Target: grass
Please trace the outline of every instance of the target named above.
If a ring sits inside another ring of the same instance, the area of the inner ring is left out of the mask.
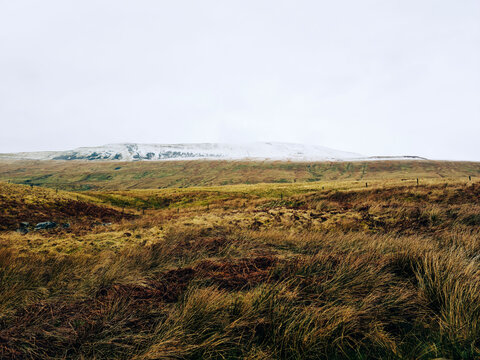
[[[404,359],[474,359],[480,357],[480,227],[480,183],[463,175],[446,177],[424,176],[418,187],[411,173],[407,181],[395,175],[389,178],[381,174],[368,180],[343,177],[334,181],[224,185],[158,189],[110,189],[74,192],[3,183],[0,188],[0,359]],[[43,221],[69,222],[71,227],[16,233],[19,221]],[[275,169],[298,165],[268,164]],[[315,163],[313,173],[320,173],[323,165]],[[350,172],[354,164],[340,171]],[[236,168],[249,166],[233,163]]]
[[[40,186],[73,191],[99,190],[179,188],[194,186],[210,186],[244,184],[309,182],[324,181],[360,181],[383,180],[414,181],[418,178],[422,179],[440,179],[480,177],[480,163],[470,162],[436,161],[416,161],[326,162],[313,163],[269,161],[187,161],[141,162],[35,161],[17,161],[0,159],[0,181],[10,181],[14,183]]]

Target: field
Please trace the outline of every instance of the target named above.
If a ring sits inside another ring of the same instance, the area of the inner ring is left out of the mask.
[[[263,163],[198,161],[194,162],[141,163],[0,162],[0,359],[449,359],[479,359],[480,355],[480,163],[415,161],[354,163]],[[32,226],[41,221],[56,221],[58,227],[35,231]]]
[[[195,186],[206,186],[269,183],[281,183],[332,181],[352,181],[387,180],[444,179],[453,179],[473,177],[480,177],[480,162],[417,161],[335,162],[312,163],[267,161],[260,162],[244,161],[206,161],[127,162],[49,161],[10,161],[0,159],[0,181],[10,181],[14,183],[48,187],[74,191],[99,190],[179,188]]]

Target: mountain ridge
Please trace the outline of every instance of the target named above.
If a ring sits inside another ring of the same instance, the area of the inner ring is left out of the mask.
[[[416,156],[387,157],[383,156],[375,157],[366,157],[357,153],[343,151],[317,145],[307,145],[291,143],[271,142],[255,142],[242,144],[212,143],[157,144],[124,143],[109,144],[91,147],[81,147],[71,150],[59,151],[24,152],[16,153],[0,154],[0,158],[7,159],[52,160],[63,160],[67,161],[76,160],[103,161],[157,161],[180,160],[275,160],[302,161],[338,161],[404,159],[424,159]]]

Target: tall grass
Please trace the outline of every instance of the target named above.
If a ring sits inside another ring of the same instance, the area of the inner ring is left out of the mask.
[[[343,359],[474,359],[480,357],[480,294],[479,229],[465,220],[478,211],[478,186],[446,186],[435,184],[419,188],[391,187],[343,191],[294,191],[279,202],[257,194],[237,195],[213,194],[209,199],[211,206],[197,205],[153,210],[108,226],[74,224],[70,232],[53,230],[22,235],[5,231],[0,233],[0,358],[11,359]],[[172,196],[183,203],[183,195]]]

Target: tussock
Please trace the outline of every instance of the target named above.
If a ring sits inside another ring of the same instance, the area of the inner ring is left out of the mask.
[[[419,186],[387,182],[371,183],[368,188],[345,183],[343,189],[333,189],[321,184],[256,185],[215,188],[115,191],[78,194],[13,185],[1,185],[3,230],[0,234],[0,359],[389,359],[480,358],[480,232],[476,219],[480,211],[480,185],[441,181]],[[12,220],[30,218],[39,205],[54,209],[50,214],[67,219],[71,210],[54,205],[67,200],[88,204],[87,209],[100,209],[116,216],[108,226],[96,221],[97,210],[83,214],[69,231],[32,231],[24,235],[8,229]]]

